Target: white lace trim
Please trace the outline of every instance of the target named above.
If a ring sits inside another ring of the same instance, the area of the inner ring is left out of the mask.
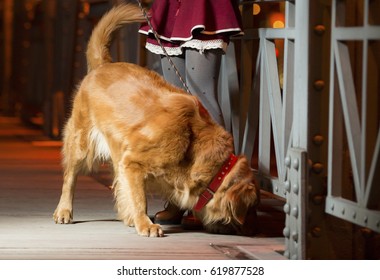
[[[146,49],[155,54],[164,55],[164,53],[161,47],[161,46],[149,43],[148,41],[146,44]],[[177,56],[182,54],[182,48],[180,47],[165,47],[165,49],[168,55],[171,56]]]
[[[227,48],[227,43],[225,42],[221,39],[209,40],[206,41],[194,39],[193,40],[187,41],[177,47],[165,47],[166,52],[171,56],[177,56],[182,54],[183,52],[183,48],[190,48],[199,50],[200,53],[202,53],[206,50],[215,49],[221,49],[225,52]],[[164,53],[161,47],[161,46],[153,44],[152,44],[148,42],[146,44],[146,49],[147,49],[153,53],[161,55],[164,55]]]
[[[225,52],[227,48],[227,43],[225,42],[221,39],[209,40],[205,41],[201,40],[193,39],[182,44],[181,47],[186,48],[191,48],[199,50],[202,54],[205,50],[214,49],[221,49]]]

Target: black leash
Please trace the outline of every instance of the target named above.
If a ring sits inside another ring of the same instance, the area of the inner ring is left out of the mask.
[[[185,81],[179,72],[177,68],[172,60],[168,54],[165,48],[162,44],[160,39],[157,33],[153,27],[149,18],[145,10],[142,6],[142,4],[140,0],[136,0],[148,24],[151,31],[152,31],[155,38],[162,50],[164,54],[168,60],[171,66],[174,70],[176,74],[181,82],[184,88],[188,94],[192,94],[191,93]]]

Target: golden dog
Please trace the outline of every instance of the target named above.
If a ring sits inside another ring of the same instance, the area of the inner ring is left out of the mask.
[[[195,213],[207,228],[213,232],[228,232],[230,227],[239,233],[246,233],[241,228],[248,223],[244,221],[250,209],[257,203],[258,198],[251,171],[245,156],[233,156],[233,141],[231,135],[211,119],[196,97],[187,94],[182,90],[171,85],[157,74],[134,64],[122,63],[112,63],[108,48],[114,31],[126,23],[144,21],[142,13],[136,5],[120,5],[110,10],[100,21],[92,33],[87,50],[88,74],[81,83],[74,99],[72,113],[65,127],[63,150],[64,179],[60,201],[54,213],[55,223],[68,223],[72,221],[73,198],[76,180],[78,174],[93,171],[102,161],[111,161],[115,175],[113,185],[117,211],[120,219],[128,226],[134,226],[139,235],[154,237],[163,236],[161,225],[153,224],[147,214],[145,187],[152,183],[167,199],[184,209],[196,209]],[[214,190],[209,186],[212,180],[220,181]]]

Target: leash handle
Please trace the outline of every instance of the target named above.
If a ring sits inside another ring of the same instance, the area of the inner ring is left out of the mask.
[[[149,18],[145,10],[142,6],[142,4],[140,0],[137,0],[139,6],[148,24],[150,29],[153,33],[156,40],[163,51],[164,55],[165,55],[169,62],[169,63],[174,70],[177,76],[181,82],[184,88],[188,94],[192,94],[191,93],[186,83],[183,78],[179,72],[179,71],[170,57],[167,52],[165,48],[162,44],[160,39],[157,33],[153,27]]]

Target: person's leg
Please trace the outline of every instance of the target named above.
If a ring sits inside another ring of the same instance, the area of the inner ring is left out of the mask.
[[[185,57],[186,77],[186,82],[188,87],[192,94],[198,97],[213,119],[222,126],[224,126],[224,121],[218,100],[218,82],[222,52],[219,50],[208,50],[201,54],[198,50],[192,49],[186,49]]]
[[[191,49],[186,49],[185,56],[186,79],[186,83],[191,93],[198,97],[213,119],[222,126],[224,126],[224,121],[218,100],[218,83],[222,52],[218,50],[211,50],[201,53],[197,50]],[[189,211],[188,215],[183,217],[181,224],[183,228],[193,230],[202,228],[202,223]]]
[[[163,73],[165,80],[174,85],[178,87],[184,89],[183,85],[175,71],[175,70],[172,66],[165,55],[161,57],[161,62]],[[171,56],[170,58],[176,67],[179,72],[179,73],[184,80],[185,78],[185,61],[184,57],[180,56]]]
[[[154,221],[156,223],[165,225],[166,224],[180,224],[183,215],[186,210],[182,210],[177,206],[169,202],[167,202],[164,207],[164,210],[160,211],[155,214]],[[161,64],[163,73],[165,80],[174,85],[180,88],[184,89],[184,87],[178,76],[166,56],[161,56]],[[178,56],[172,56],[170,57],[183,79],[185,79],[185,61],[184,57]]]

